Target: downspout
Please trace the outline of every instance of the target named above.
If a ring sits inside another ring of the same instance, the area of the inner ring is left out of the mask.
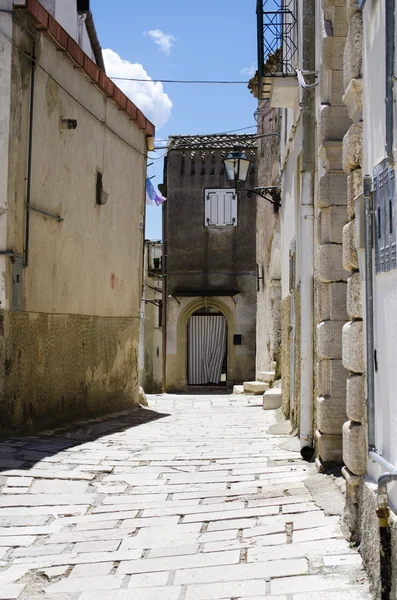
[[[84,25],[86,21],[87,15],[83,13],[84,14],[79,15],[78,20],[78,30],[77,34],[78,40],[77,39],[78,44],[82,49],[83,45],[83,39]]]
[[[386,117],[386,150],[387,156],[390,161],[393,161],[394,105],[394,69],[395,43],[394,39],[395,33],[395,0],[386,0],[385,4],[386,44]]]
[[[168,263],[167,259],[168,245],[168,228],[166,203],[163,203],[162,208],[162,253],[163,251],[162,260],[162,296],[163,300],[162,307],[163,311],[162,326],[162,340],[163,362],[162,360],[163,368],[163,391],[166,392],[166,377],[167,355],[167,302],[168,298],[167,283],[167,273]],[[168,196],[167,189],[167,166],[168,160],[166,155],[164,162],[164,173],[165,195]]]
[[[104,73],[106,73],[104,61],[101,47],[96,30],[94,22],[92,13],[90,12],[85,13],[86,17],[85,23],[86,25],[87,31],[94,54],[97,65]]]
[[[363,189],[365,218],[365,289],[366,299],[365,303],[366,325],[366,343],[367,397],[368,447],[370,452],[375,451],[375,416],[374,393],[374,312],[373,289],[373,204],[371,189],[372,182],[370,175],[366,175],[364,179]]]
[[[32,169],[33,126],[34,114],[35,77],[36,61],[36,40],[32,39],[31,66],[30,102],[29,117],[28,144],[27,170],[25,220],[25,239],[24,260],[23,264],[24,268],[27,268],[29,263],[29,249],[30,227],[30,215],[31,193]]]
[[[300,355],[301,370],[300,375],[300,440],[302,457],[308,459],[313,455],[313,386],[314,344],[313,311],[314,307],[313,296],[314,252],[314,184],[315,162],[315,94],[314,89],[302,89],[302,179],[300,217],[300,270],[301,332]],[[302,37],[302,64],[303,70],[311,73],[315,73],[315,0],[306,0],[302,5],[303,14]]]

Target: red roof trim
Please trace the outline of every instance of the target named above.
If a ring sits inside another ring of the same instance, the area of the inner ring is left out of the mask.
[[[145,132],[147,136],[153,137],[155,132],[155,127],[143,114],[111,80],[99,68],[82,50],[75,41],[49,13],[45,9],[38,0],[26,0],[24,7],[18,9],[26,12],[37,29],[44,32],[47,37],[59,48],[64,50],[68,58],[80,67],[105,95],[112,98],[122,111],[126,111],[129,119],[133,121],[137,127]]]

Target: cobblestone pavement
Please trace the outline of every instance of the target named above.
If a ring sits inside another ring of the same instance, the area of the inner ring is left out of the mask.
[[[275,413],[262,411],[259,398],[242,396],[164,396],[149,397],[150,407],[80,425],[75,428],[22,439],[11,439],[0,444],[0,599],[107,600],[224,600],[274,598],[281,600],[346,600],[369,599],[370,595],[359,555],[342,537],[338,516],[328,516],[314,501],[305,482],[313,467],[301,461],[299,453],[288,450],[288,437],[268,431],[276,422]]]

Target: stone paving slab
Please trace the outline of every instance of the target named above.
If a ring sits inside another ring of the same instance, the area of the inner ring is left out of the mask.
[[[255,396],[194,396],[158,395],[149,397],[149,407],[77,425],[66,432],[61,430],[23,439],[13,438],[0,444],[0,600],[250,600],[266,598],[284,600],[367,600],[371,598],[359,554],[343,539],[338,516],[327,516],[312,496],[304,480],[314,475],[314,467],[302,461],[299,454],[281,447],[288,437],[269,432],[277,420],[274,411],[264,411]]]

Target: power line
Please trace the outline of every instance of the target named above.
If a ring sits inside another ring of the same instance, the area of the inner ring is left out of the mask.
[[[251,125],[253,126],[249,126],[237,129],[225,131],[223,132],[212,134],[213,135],[224,135],[229,133],[233,133],[246,130],[248,129],[257,128],[257,125]],[[155,142],[167,142],[168,140],[168,138],[156,138]]]
[[[202,84],[225,85],[248,85],[249,81],[224,81],[202,80],[177,80],[155,79],[149,79],[133,78],[123,77],[109,76],[110,79],[115,80],[130,81],[135,82],[158,83],[156,82],[165,83],[188,84]]]

